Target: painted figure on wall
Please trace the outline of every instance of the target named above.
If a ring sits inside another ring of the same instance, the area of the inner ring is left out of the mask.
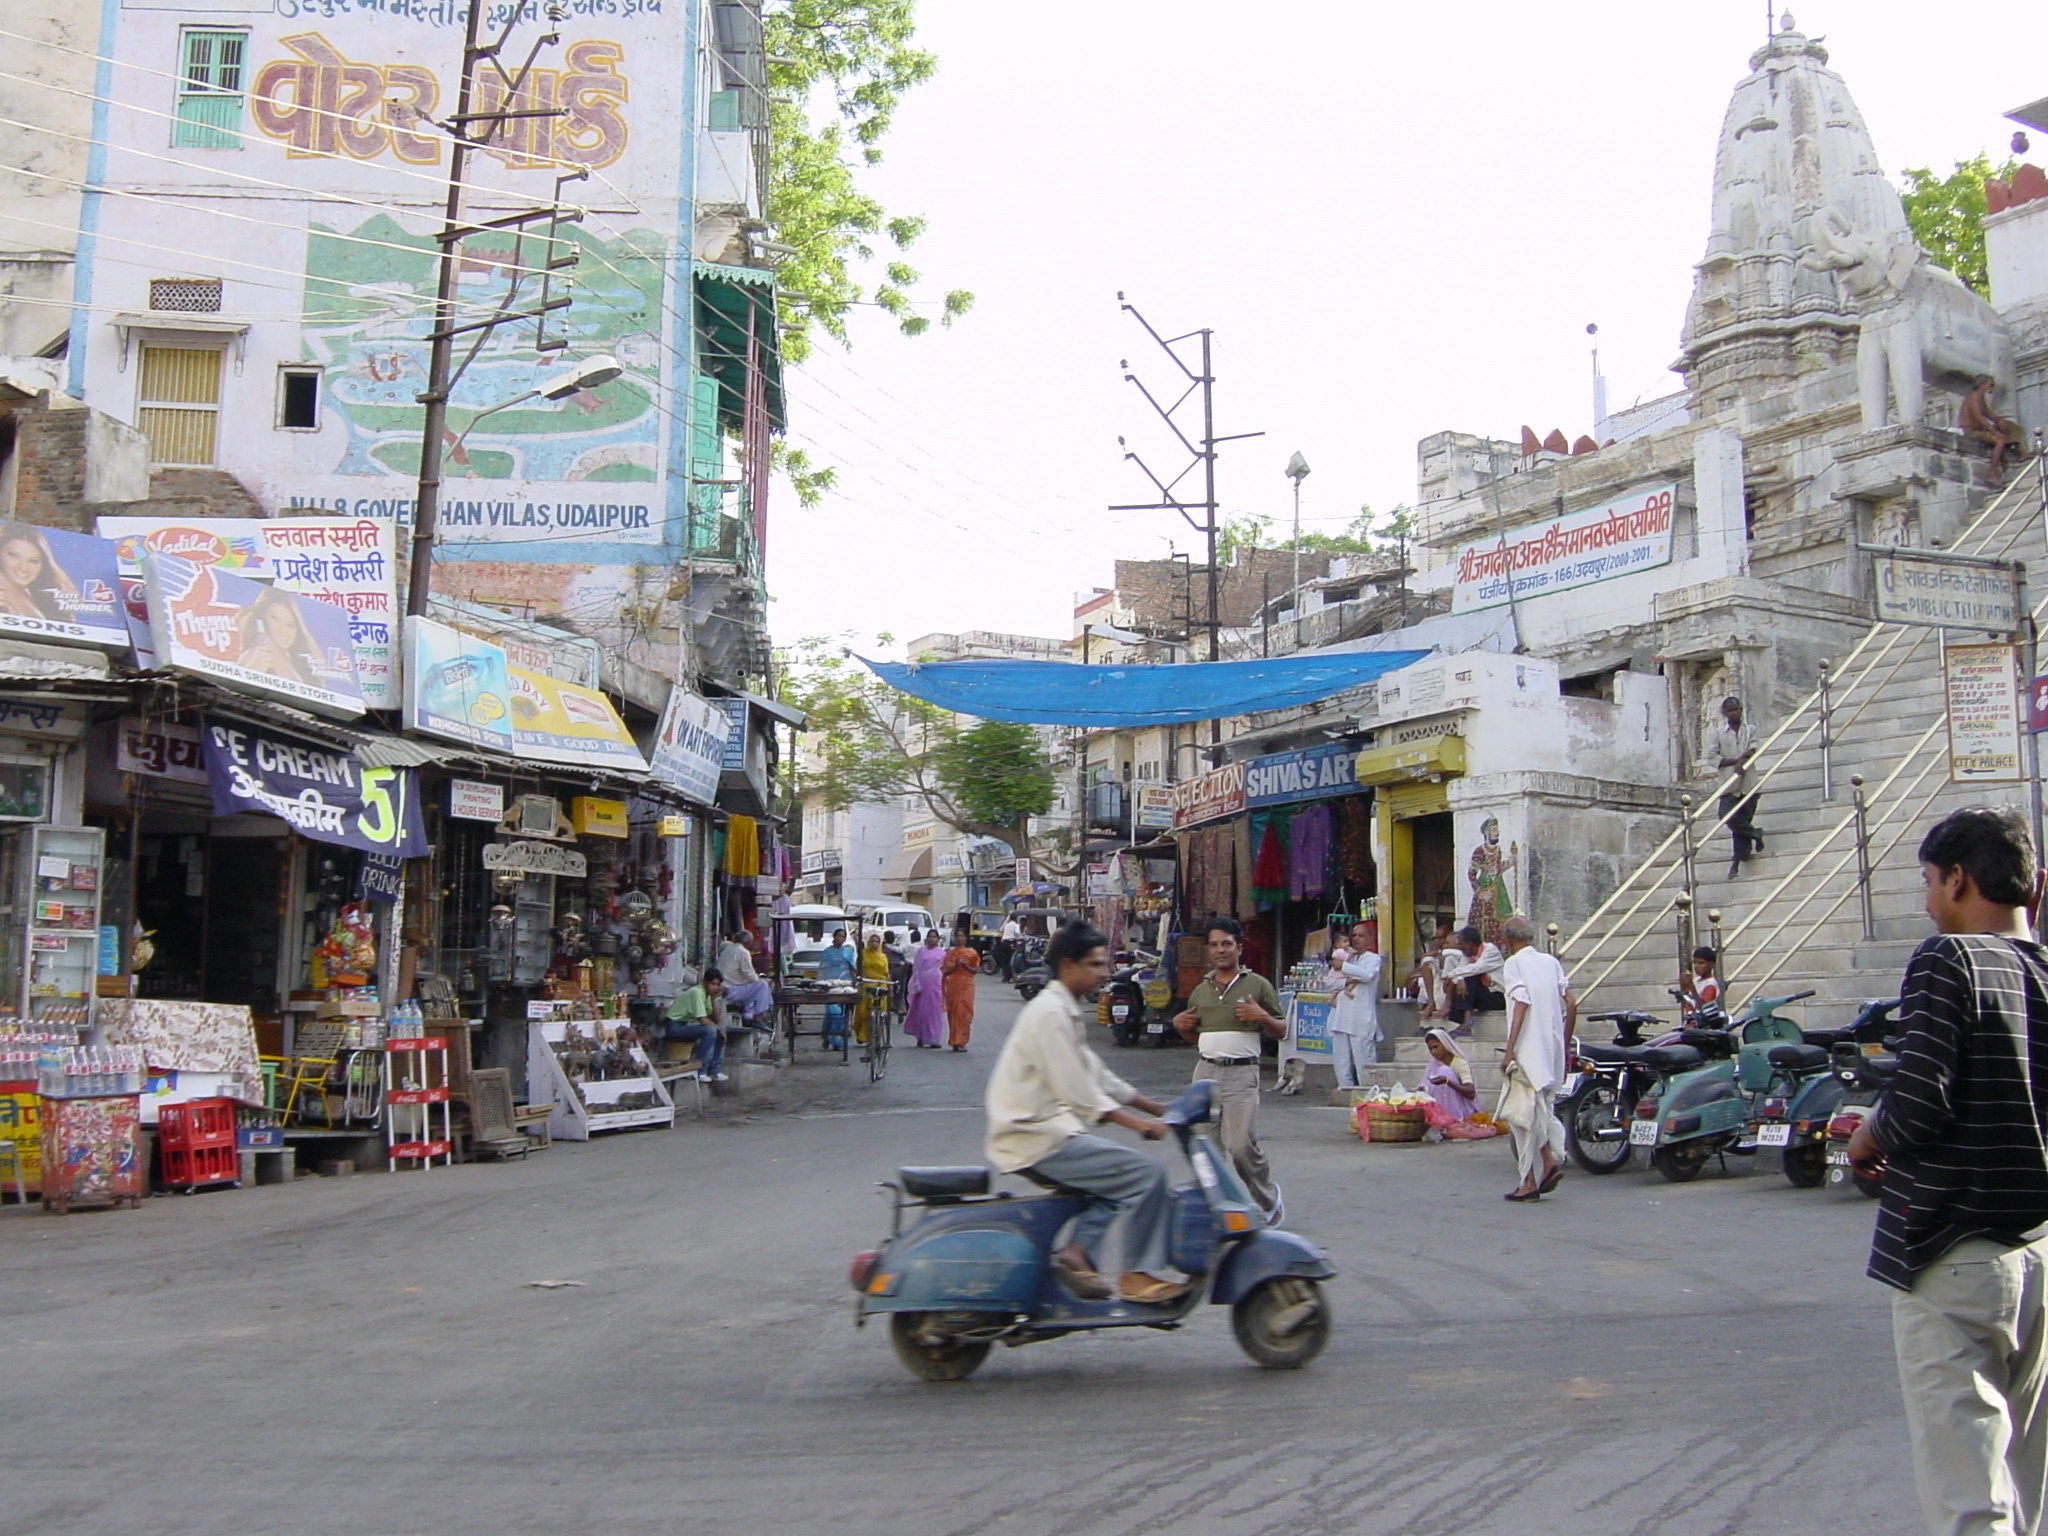
[[[1501,941],[1501,924],[1515,911],[1508,876],[1518,860],[1518,847],[1511,843],[1504,853],[1500,843],[1500,828],[1497,819],[1488,816],[1482,824],[1482,841],[1472,852],[1467,875],[1473,893],[1467,919],[1469,925],[1480,930],[1484,942],[1498,945]]]

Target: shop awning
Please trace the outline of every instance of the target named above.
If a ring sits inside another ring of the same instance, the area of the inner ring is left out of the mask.
[[[701,372],[718,381],[718,421],[727,431],[738,432],[744,427],[748,358],[758,359],[769,426],[779,431],[786,422],[773,273],[760,269],[699,261],[693,263],[698,361]]]
[[[1425,650],[1302,655],[1249,661],[1143,666],[1092,666],[1017,660],[887,663],[858,658],[890,687],[971,717],[1027,723],[1112,728],[1196,722],[1309,704],[1425,659]]]
[[[1386,745],[1365,750],[1355,758],[1355,775],[1361,787],[1462,775],[1466,770],[1466,743],[1462,736],[1446,734],[1417,742]]]

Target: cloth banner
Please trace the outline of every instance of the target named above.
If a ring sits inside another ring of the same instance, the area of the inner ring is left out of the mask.
[[[364,766],[355,755],[335,747],[310,745],[262,729],[210,720],[204,726],[204,746],[214,813],[221,816],[252,812],[279,817],[308,839],[403,858],[421,857],[429,851],[414,770]]]
[[[888,663],[856,658],[896,690],[975,718],[1027,723],[1113,728],[1204,721],[1307,704],[1361,685],[1426,658],[1428,651],[1401,650],[1307,655],[1247,661],[1144,666],[1090,666],[1018,660]]]

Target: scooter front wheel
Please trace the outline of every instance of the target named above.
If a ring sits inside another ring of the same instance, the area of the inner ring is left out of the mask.
[[[1242,1350],[1260,1366],[1277,1369],[1298,1369],[1313,1360],[1328,1342],[1331,1315],[1320,1285],[1312,1280],[1283,1277],[1264,1281],[1234,1304],[1232,1311],[1233,1332]]]
[[[927,1313],[896,1313],[891,1316],[890,1337],[897,1358],[912,1374],[926,1381],[954,1381],[966,1379],[984,1362],[992,1346],[988,1340],[965,1340],[939,1326],[937,1316]]]

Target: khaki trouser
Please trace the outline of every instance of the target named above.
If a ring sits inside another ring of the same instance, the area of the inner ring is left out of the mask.
[[[2048,1350],[2044,1347],[2044,1290],[2048,1290],[2048,1239],[2013,1248],[1987,1239],[1967,1239],[1918,1274],[1912,1291],[1893,1294],[1893,1320],[1896,1351],[1922,1509],[1932,1536],[2034,1536],[2040,1527],[2048,1483],[2048,1416],[2042,1405],[2043,1380],[2048,1380]]]
[[[1248,1191],[1261,1207],[1271,1212],[1278,1199],[1268,1163],[1256,1137],[1255,1117],[1259,1102],[1259,1066],[1256,1062],[1239,1066],[1217,1064],[1205,1058],[1198,1062],[1191,1081],[1209,1080],[1214,1083],[1214,1108],[1219,1140]]]

